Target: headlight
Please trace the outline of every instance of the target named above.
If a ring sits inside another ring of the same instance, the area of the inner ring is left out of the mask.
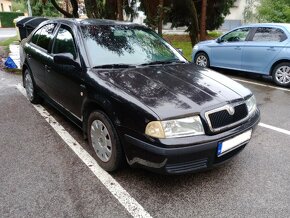
[[[145,134],[157,138],[172,138],[190,136],[196,135],[200,135],[204,134],[204,129],[201,120],[199,116],[194,116],[192,117],[184,118],[180,119],[163,121],[153,121],[149,123],[146,127]]]
[[[256,104],[256,100],[253,94],[247,101],[246,99],[247,110],[248,108],[248,113],[251,114],[255,111],[257,107]]]
[[[193,48],[193,50],[198,50],[198,45],[195,45]]]

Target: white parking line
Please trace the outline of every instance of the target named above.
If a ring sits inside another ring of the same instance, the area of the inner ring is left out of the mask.
[[[98,165],[96,161],[77,141],[64,129],[62,125],[57,122],[49,113],[47,110],[40,105],[33,105],[34,107],[40,114],[50,125],[63,140],[78,156],[89,168],[101,182],[112,194],[127,210],[133,217],[141,217],[150,218],[151,216],[118,182],[109,174],[105,171]],[[25,89],[18,83],[17,88],[25,97],[27,97]]]
[[[266,128],[279,132],[290,136],[290,131],[288,130],[283,129],[281,128],[266,124],[262,123],[257,124],[262,127]]]
[[[265,87],[276,89],[284,91],[286,91],[290,92],[290,89],[278,87],[270,85],[263,84],[255,82],[249,81],[247,80],[239,79],[232,77],[233,80],[240,82],[251,84]]]

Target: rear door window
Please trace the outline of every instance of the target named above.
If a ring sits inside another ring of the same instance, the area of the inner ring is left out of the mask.
[[[253,37],[253,41],[268,42],[266,41],[273,42],[281,42],[287,39],[287,37],[283,30],[279,29],[280,28],[262,27],[258,27]]]
[[[55,38],[53,49],[52,53],[55,54],[64,53],[68,53],[72,54],[73,57],[76,58],[76,47],[75,45],[73,36],[69,28],[65,26],[61,26]]]
[[[52,35],[56,25],[54,24],[48,24],[44,26],[37,31],[36,32],[33,36],[32,39],[32,43],[33,43],[42,48],[46,50],[48,50],[49,43],[52,38],[53,35]]]

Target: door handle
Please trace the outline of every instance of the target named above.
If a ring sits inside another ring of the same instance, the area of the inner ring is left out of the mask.
[[[50,72],[51,69],[52,68],[47,65],[45,65],[45,70],[48,72]]]
[[[235,47],[235,50],[241,50],[241,48],[242,47],[239,46]]]
[[[275,51],[277,50],[273,47],[271,47],[266,50],[270,51]]]

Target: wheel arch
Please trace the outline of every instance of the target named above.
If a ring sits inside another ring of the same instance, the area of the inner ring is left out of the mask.
[[[104,99],[100,100],[100,101],[93,99],[88,99],[88,98],[84,100],[81,111],[83,120],[82,124],[83,134],[84,132],[84,137],[87,138],[87,123],[89,116],[92,112],[97,110],[101,111],[107,115],[113,124],[114,125],[118,124],[118,119],[115,113],[113,112],[111,104],[108,100]]]
[[[273,75],[273,71],[276,66],[281,63],[286,62],[290,63],[290,59],[281,59],[277,61],[273,64],[272,65],[270,69],[269,74],[271,77]]]
[[[25,62],[22,67],[22,82],[25,89],[24,76],[24,74],[27,69],[29,69],[30,70],[27,64]]]

